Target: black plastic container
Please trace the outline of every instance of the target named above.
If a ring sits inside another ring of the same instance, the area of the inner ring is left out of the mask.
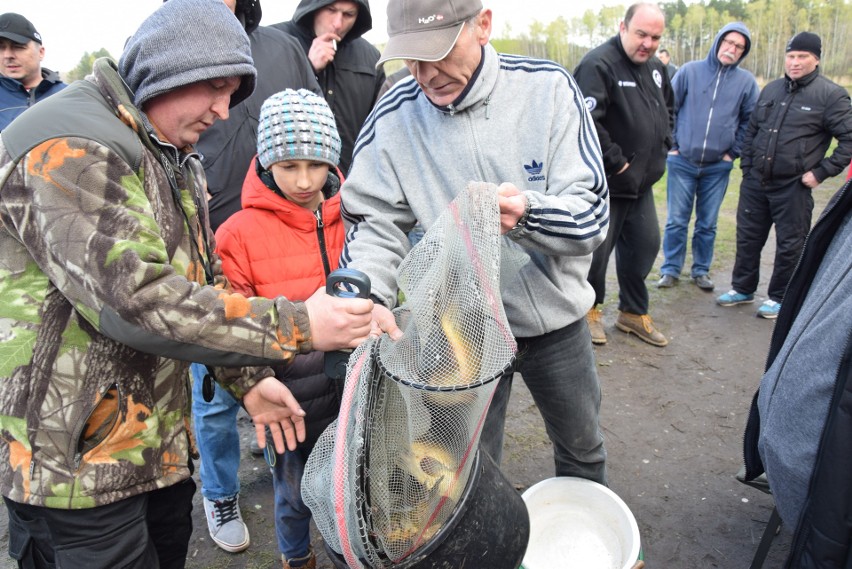
[[[428,543],[394,566],[403,569],[456,569],[463,567],[497,569],[516,569],[520,566],[527,547],[530,531],[529,518],[525,503],[520,495],[509,482],[488,454],[480,449],[477,455],[466,490],[453,515],[444,526]],[[325,551],[336,568],[341,569],[350,568],[343,556],[333,551],[326,544]]]

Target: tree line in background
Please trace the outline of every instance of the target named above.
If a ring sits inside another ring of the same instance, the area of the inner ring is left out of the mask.
[[[707,56],[716,34],[726,23],[742,20],[751,30],[752,47],[742,66],[755,74],[762,85],[784,73],[784,49],[789,38],[801,31],[812,31],[822,38],[821,72],[843,85],[852,85],[852,5],[848,0],[701,0],[688,5],[682,0],[660,3],[666,15],[666,30],[659,47],[668,49],[675,65]],[[587,51],[615,35],[626,10],[626,5],[603,6],[597,13],[589,9],[580,17],[568,21],[562,17],[547,23],[534,21],[527,31],[515,36],[509,25],[492,42],[498,51],[527,55],[554,60],[572,71]],[[82,78],[90,72],[95,59],[111,55],[104,49],[91,53],[85,53],[76,67],[62,76],[68,82]],[[392,65],[385,71],[389,73],[397,68]]]
[[[847,0],[703,0],[688,5],[682,0],[659,3],[666,15],[666,29],[659,47],[668,49],[675,65],[706,57],[717,32],[728,22],[743,21],[751,31],[752,47],[742,66],[755,74],[761,84],[782,75],[784,71],[784,49],[789,38],[802,30],[817,33],[822,39],[821,71],[843,85],[852,82],[852,30],[852,4]],[[597,13],[588,9],[582,16],[569,21],[562,17],[547,23],[534,21],[527,32],[515,37],[509,25],[502,32],[502,36],[492,41],[498,51],[522,54],[554,60],[572,71],[587,51],[615,35],[626,10],[627,5],[603,6]]]
[[[103,57],[107,57],[114,59],[111,55],[105,48],[101,48],[101,49],[92,53],[85,52],[77,66],[68,72],[62,74],[63,80],[67,83],[80,79],[82,79],[91,72],[95,60]]]

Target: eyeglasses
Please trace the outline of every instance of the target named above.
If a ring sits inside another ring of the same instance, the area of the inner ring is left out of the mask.
[[[738,51],[744,51],[746,47],[745,45],[741,44],[739,44],[731,40],[727,39],[723,39],[721,43],[726,46],[736,49]]]

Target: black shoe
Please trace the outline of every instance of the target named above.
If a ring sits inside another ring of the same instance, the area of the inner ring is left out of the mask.
[[[663,275],[661,279],[658,281],[657,286],[659,288],[670,288],[675,286],[678,282],[678,278],[671,275]]]
[[[705,274],[693,277],[693,282],[701,289],[705,291],[713,291],[715,286],[711,279]]]

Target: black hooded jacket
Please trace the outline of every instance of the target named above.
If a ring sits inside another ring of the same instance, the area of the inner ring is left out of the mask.
[[[384,70],[375,68],[381,52],[361,36],[372,28],[372,19],[368,0],[353,0],[360,7],[355,24],[339,44],[334,60],[316,74],[321,90],[335,117],[342,144],[339,168],[346,177],[350,169],[355,141],[365,120],[369,114],[385,80]],[[331,4],[336,0],[302,0],[295,11],[292,20],[271,26],[296,38],[307,55],[315,37],[314,28],[314,13]]]
[[[296,41],[286,34],[269,27],[256,27],[249,35],[252,55],[258,74],[255,90],[249,97],[230,110],[229,120],[216,122],[202,134],[195,148],[202,157],[202,164],[207,174],[211,228],[215,231],[228,217],[241,209],[241,195],[243,183],[256,150],[257,129],[262,104],[270,96],[288,88],[296,90],[302,88],[319,93],[319,87],[313,75],[310,64]]]

